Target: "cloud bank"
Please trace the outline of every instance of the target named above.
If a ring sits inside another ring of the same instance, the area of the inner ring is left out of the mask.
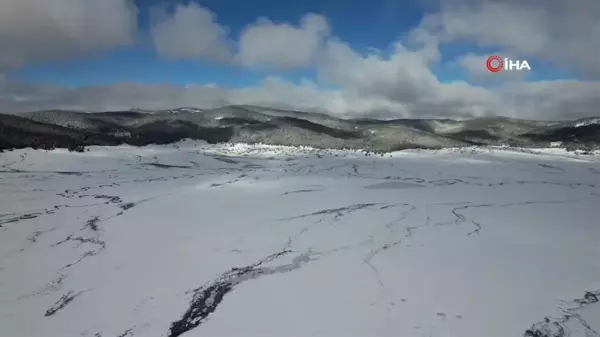
[[[308,13],[297,23],[275,23],[266,18],[260,18],[243,28],[238,37],[232,36],[211,11],[194,3],[176,6],[172,12],[157,8],[149,34],[159,56],[170,59],[188,59],[226,63],[234,66],[270,72],[258,86],[239,89],[229,89],[211,85],[190,85],[185,87],[128,83],[71,89],[53,85],[26,84],[0,77],[0,105],[7,113],[52,108],[92,110],[91,111],[134,108],[157,109],[184,106],[214,107],[232,104],[254,104],[327,113],[343,117],[379,117],[383,118],[504,116],[531,119],[562,119],[600,115],[600,65],[588,56],[598,51],[596,41],[600,41],[600,3],[595,0],[550,0],[544,5],[524,5],[515,0],[441,0],[436,11],[424,16],[420,24],[407,33],[405,38],[390,42],[394,49],[388,53],[375,50],[366,55],[335,36],[334,31],[324,16]],[[9,10],[14,18],[10,21],[0,20],[0,41],[12,41],[13,51],[0,50],[0,66],[7,68],[25,65],[38,60],[66,57],[132,43],[135,32],[135,8],[123,0],[58,0],[53,2],[56,9],[69,3],[82,10],[62,15],[60,30],[36,37],[36,24],[24,22],[24,33],[11,33],[20,22],[16,17],[37,13],[39,22],[54,23],[57,18],[33,6],[42,0],[9,0]],[[562,68],[578,72],[584,80],[525,81],[524,76],[509,74],[494,77],[493,86],[486,85],[495,74],[486,73],[484,61],[487,55],[468,53],[444,64],[441,59],[440,45],[466,42],[483,47],[491,47],[506,55],[517,55],[522,58],[535,57]],[[441,81],[432,70],[440,66],[461,66],[470,76],[463,81]],[[313,68],[317,74],[316,80],[287,81],[277,73],[295,68]],[[110,28],[100,20],[85,20],[90,10],[117,13]],[[59,52],[45,52],[34,43],[38,40],[61,43],[67,48]],[[82,20],[92,33],[69,33],[73,27],[81,27]],[[94,38],[99,44],[86,43],[86,34]]]
[[[258,67],[295,68],[312,66],[330,31],[327,21],[323,16],[315,14],[307,14],[302,19],[300,25],[296,27],[289,24],[275,24],[267,18],[260,18],[257,22],[246,27],[240,36],[237,60],[241,65],[253,68]]]
[[[445,42],[462,41],[474,42],[481,46],[501,47],[504,51],[525,57],[536,57],[553,62],[555,65],[578,71],[586,77],[600,79],[600,65],[595,56],[600,50],[600,2],[593,0],[557,0],[535,1],[503,0],[442,0],[440,12],[429,17],[429,29],[433,30]]]
[[[174,59],[207,59],[213,61],[228,62],[232,56],[228,45],[226,28],[220,26],[216,21],[216,15],[209,10],[201,7],[193,2],[187,6],[177,5],[172,14],[168,14],[164,9],[157,9],[153,12],[155,17],[150,32],[157,53],[162,57]]]
[[[0,7],[0,72],[11,69],[28,65],[33,62],[73,57],[108,50],[113,47],[128,46],[134,43],[137,30],[137,9],[127,0],[7,0],[2,0]]]

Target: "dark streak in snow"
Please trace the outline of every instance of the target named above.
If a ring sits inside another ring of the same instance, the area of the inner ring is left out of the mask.
[[[29,298],[31,297],[40,295],[45,296],[58,291],[62,289],[63,283],[67,275],[59,273],[56,278],[51,281],[47,284],[43,286],[36,291],[32,293],[21,296],[18,298],[21,299]]]
[[[546,164],[539,164],[537,165],[543,168],[546,168],[555,170],[563,172],[565,171],[561,168]]]
[[[225,295],[233,290],[233,288],[243,282],[263,276],[289,272],[299,268],[305,263],[311,261],[311,253],[302,254],[294,258],[291,263],[272,267],[258,267],[261,265],[274,260],[292,252],[289,250],[285,250],[271,255],[254,264],[240,268],[234,268],[224,273],[214,281],[200,288],[194,290],[194,294],[190,306],[181,319],[172,323],[170,328],[169,337],[177,337],[201,325],[209,315],[215,311],[218,305],[222,302]]]
[[[46,230],[42,230],[34,231],[28,238],[29,241],[33,243],[37,242],[37,239],[42,235],[46,233],[54,231],[57,228],[53,228]]]
[[[246,175],[241,175],[236,178],[236,179],[228,181],[221,183],[213,183],[208,187],[219,187],[234,184],[238,182],[242,178],[246,177]]]
[[[592,337],[600,336],[597,331],[592,328],[588,322],[584,320],[578,312],[590,305],[598,303],[600,299],[600,291],[589,291],[584,294],[583,298],[576,299],[571,302],[574,306],[570,308],[560,308],[563,313],[563,316],[558,318],[553,318],[547,317],[541,322],[535,324],[529,329],[525,331],[523,337],[566,337],[570,336],[568,325],[575,324],[582,325],[576,328],[578,331],[581,327],[585,332],[585,336]]]
[[[113,203],[115,204],[123,202],[119,196],[98,195],[94,195],[94,198],[99,199],[107,199],[109,200],[105,203],[108,204]]]
[[[0,228],[2,228],[4,224],[12,223],[16,223],[23,220],[27,220],[34,219],[42,215],[47,214],[52,214],[53,212],[52,213],[46,212],[32,212],[34,213],[30,213],[24,214],[10,218],[6,219],[0,219]],[[0,217],[6,216],[4,215]]]
[[[301,189],[303,190],[299,190],[289,191],[282,194],[283,195],[287,195],[292,194],[303,193],[318,192],[323,191],[325,190],[311,189]]]
[[[51,245],[51,247],[55,247],[67,242],[70,241],[73,235],[70,235],[68,236],[64,239]]]
[[[100,247],[95,250],[90,250],[86,252],[76,261],[68,264],[63,267],[63,269],[69,268],[81,262],[85,259],[89,257],[93,256],[103,251],[106,247],[106,243],[98,238],[74,237],[72,233],[64,239],[50,246],[52,247],[56,247],[70,241],[75,241],[79,243],[78,246],[85,244],[92,244]]]
[[[117,336],[118,337],[122,337],[133,336],[133,328],[131,328],[127,330]]]
[[[143,165],[155,166],[154,167],[169,169],[167,168],[177,168],[188,169],[193,167],[187,166],[176,165],[172,165],[157,163],[147,163]]]
[[[571,183],[567,182],[547,181],[548,180],[540,181],[518,180],[519,181],[509,182],[490,183],[487,185],[488,187],[503,186],[507,186],[515,184],[520,185],[528,185],[532,184],[537,185],[548,185],[573,188],[585,187],[592,188],[596,188],[597,186],[593,184],[585,183]]]
[[[471,231],[466,235],[478,234],[482,228],[482,225],[478,222],[474,220],[467,220],[465,216],[461,213],[459,213],[459,210],[465,210],[470,208],[487,207],[495,206],[492,204],[484,204],[480,205],[469,205],[465,206],[457,207],[452,210],[452,212],[456,218],[456,219],[455,223],[458,224],[460,222],[469,222],[475,226],[476,228]]]
[[[125,203],[120,205],[119,207],[124,210],[127,210],[136,206],[136,204],[132,202],[128,203]]]
[[[74,241],[80,242],[79,243],[79,245],[86,243],[88,243],[98,245],[102,248],[104,249],[106,247],[106,243],[103,241],[96,238],[90,238],[79,237],[75,238],[69,240]]]
[[[100,252],[98,251],[87,251],[76,261],[72,263],[70,263],[64,266],[63,269],[66,269],[78,264],[79,263],[83,261],[85,259],[92,256],[93,256]]]
[[[212,156],[213,159],[226,163],[231,164],[238,164],[239,162],[229,158],[221,156]]]
[[[326,209],[307,214],[296,216],[290,218],[278,219],[279,220],[292,220],[304,218],[313,216],[335,214],[335,220],[337,220],[341,217],[345,215],[349,214],[355,211],[359,210],[378,205],[380,205],[376,203],[368,203],[364,204],[355,204],[348,206],[339,208],[331,209]]]
[[[87,224],[83,227],[86,228],[90,227],[89,228],[94,231],[98,231],[98,228],[97,223],[99,222],[99,218],[98,216],[94,216],[85,223]]]
[[[52,173],[55,173],[61,175],[67,175],[82,176],[85,172],[66,171],[56,171]]]
[[[247,164],[242,167],[242,168],[247,169],[263,169],[264,167],[264,166],[256,164]]]
[[[74,293],[73,291],[69,291],[60,298],[51,308],[46,311],[44,316],[48,317],[53,315],[65,307],[77,297],[83,293],[83,292]]]
[[[459,210],[466,210],[472,208],[495,207],[499,208],[519,206],[537,205],[548,204],[561,204],[573,202],[579,202],[584,200],[587,198],[580,198],[576,199],[560,200],[536,201],[528,201],[512,203],[496,204],[495,203],[489,204],[469,204],[462,206],[453,208],[452,213],[456,217],[455,224],[464,223],[468,222],[477,227],[466,235],[478,234],[482,228],[481,223],[471,219],[466,218]]]

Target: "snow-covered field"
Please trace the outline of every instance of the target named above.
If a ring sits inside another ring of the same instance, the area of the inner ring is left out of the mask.
[[[600,158],[572,155],[560,150],[519,151],[486,149],[399,152],[381,157],[352,152],[237,145],[208,146],[183,143],[176,147],[94,147],[88,152],[18,150],[0,154],[0,337],[136,336],[290,336],[365,337],[369,336],[496,337],[521,336],[600,336]]]

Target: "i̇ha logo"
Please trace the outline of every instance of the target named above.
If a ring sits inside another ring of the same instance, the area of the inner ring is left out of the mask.
[[[529,64],[525,59],[524,61],[518,60],[511,60],[507,58],[502,59],[500,56],[492,55],[487,59],[486,66],[489,71],[495,73],[499,72],[502,70],[509,71],[518,70],[520,71],[526,69],[527,71],[531,71],[531,68]]]

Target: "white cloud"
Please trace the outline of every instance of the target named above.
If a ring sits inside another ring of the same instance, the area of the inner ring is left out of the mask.
[[[521,4],[515,0],[444,0],[439,13],[426,16],[418,27],[408,32],[405,39],[394,42],[391,54],[375,49],[366,54],[353,49],[351,45],[330,35],[330,29],[325,17],[308,13],[297,26],[262,19],[246,27],[241,33],[237,55],[231,56],[226,29],[219,25],[211,12],[197,5],[179,6],[171,13],[162,10],[153,25],[151,33],[159,53],[165,57],[203,59],[233,62],[237,65],[254,68],[281,69],[315,66],[318,76],[315,81],[305,80],[296,83],[269,75],[257,86],[239,89],[228,89],[213,85],[148,85],[128,83],[72,89],[53,85],[36,85],[21,83],[0,75],[0,105],[6,113],[51,108],[78,109],[95,111],[132,108],[157,109],[185,106],[216,107],[231,104],[254,104],[293,109],[324,112],[344,117],[468,117],[501,115],[511,117],[540,119],[573,118],[597,115],[600,104],[600,82],[568,80],[535,82],[525,82],[518,76],[494,74],[497,86],[492,89],[475,85],[466,81],[442,82],[431,69],[441,64],[440,44],[451,43],[464,39],[488,46],[498,46],[499,54],[518,59],[524,54],[544,57],[568,68],[586,71],[593,76],[599,66],[571,50],[561,49],[579,45],[587,51],[593,49],[593,39],[584,45],[580,37],[593,38],[598,32],[597,25],[589,21],[597,15],[592,0],[574,0],[573,6],[582,6],[591,12],[578,17],[580,9],[568,9],[562,14],[555,12],[565,0],[548,0],[556,5],[555,9]],[[33,42],[32,27],[24,31],[23,39],[0,30],[0,41],[6,41],[8,35],[16,48],[12,53],[25,63],[37,58],[31,50],[44,51]],[[468,80],[481,80],[490,75],[484,68],[486,55],[467,53],[454,60],[454,65],[463,67],[473,76]],[[92,41],[104,41],[104,47],[131,40],[108,39],[119,34],[106,34],[99,30]],[[73,33],[77,42],[62,42],[64,46],[79,46],[68,52],[88,46],[80,33]],[[41,38],[57,41],[56,34],[49,33]],[[583,29],[581,22],[591,23],[591,31]],[[545,31],[553,19],[560,24]],[[79,26],[77,19],[64,27]],[[123,31],[115,27],[107,30],[113,32]],[[76,3],[81,0],[55,0]],[[0,56],[13,55],[1,50]],[[102,0],[116,5],[117,0]],[[50,57],[42,52],[39,59]],[[0,20],[0,27],[10,26]],[[70,14],[69,18],[86,16]],[[556,49],[556,54],[546,55]],[[19,0],[30,3],[35,0]]]
[[[346,87],[350,87],[363,94],[370,95],[378,95],[390,98],[396,97],[401,100],[411,100],[417,95],[427,95],[436,84],[437,80],[428,67],[427,53],[423,54],[421,50],[414,51],[406,49],[400,42],[395,44],[395,50],[388,58],[373,53],[363,56],[354,50],[347,44],[340,41],[330,41],[327,45],[322,62],[318,67],[319,75],[322,80]]]
[[[229,61],[231,54],[227,37],[227,30],[217,23],[215,15],[209,10],[191,2],[188,6],[182,5],[177,5],[172,14],[167,14],[164,9],[156,9],[154,13],[156,17],[151,28],[151,36],[156,49],[160,56],[173,59],[206,59],[214,61]]]
[[[249,67],[266,67],[284,68],[307,67],[313,63],[325,39],[329,34],[329,25],[323,16],[315,14],[306,14],[302,19],[298,27],[287,24],[276,24],[265,18],[261,18],[257,22],[246,27],[241,34],[239,42],[239,50],[236,59],[239,64]]]
[[[363,56],[341,41],[332,40],[327,44],[322,61],[318,68],[320,79],[325,82],[333,83],[354,93],[360,98],[372,100],[377,99],[387,101],[390,108],[386,113],[400,117],[442,117],[465,116],[482,116],[496,113],[513,114],[505,109],[497,111],[497,98],[489,91],[480,87],[472,86],[465,82],[441,83],[430,69],[430,63],[439,53],[434,43],[425,43],[416,48],[409,48],[397,41],[393,52],[387,56],[381,56],[381,53],[371,53]]]
[[[136,20],[137,10],[128,0],[2,0],[0,14],[0,71],[21,67],[32,62],[71,57],[83,54],[101,51],[112,47],[129,45],[134,42],[137,26]]]
[[[430,31],[445,42],[450,42],[463,40],[477,43],[481,46],[499,47],[521,59],[531,56],[551,61],[556,65],[578,71],[583,75],[596,78],[600,77],[600,64],[595,57],[600,50],[600,2],[596,0],[549,0],[541,2],[528,2],[516,0],[441,0],[441,11],[428,17]]]
[[[362,93],[351,87],[339,89],[325,89],[313,82],[306,80],[296,84],[277,77],[267,77],[259,86],[240,89],[228,89],[212,85],[190,85],[183,87],[168,85],[145,85],[133,83],[123,83],[107,86],[85,87],[74,89],[51,85],[36,85],[0,80],[0,104],[5,112],[19,112],[46,109],[72,109],[88,111],[120,110],[135,107],[145,109],[164,109],[183,106],[193,106],[209,108],[235,104],[253,104],[326,113],[342,117],[361,117],[365,116],[391,118],[411,117],[415,118],[432,117],[468,117],[501,115],[511,117],[534,119],[578,118],[598,115],[597,108],[600,104],[600,82],[562,81],[552,81],[532,83],[508,83],[499,89],[493,90],[472,86],[465,82],[456,82],[448,84],[438,83],[430,94],[408,98],[401,96],[389,96]]]
[[[502,97],[506,104],[517,107],[519,111],[523,111],[523,118],[544,119],[551,119],[555,118],[564,119],[569,119],[581,117],[590,117],[599,115],[598,106],[600,106],[600,81],[588,81],[563,80],[559,81],[547,81],[516,83],[508,85],[497,92],[498,97]]]

